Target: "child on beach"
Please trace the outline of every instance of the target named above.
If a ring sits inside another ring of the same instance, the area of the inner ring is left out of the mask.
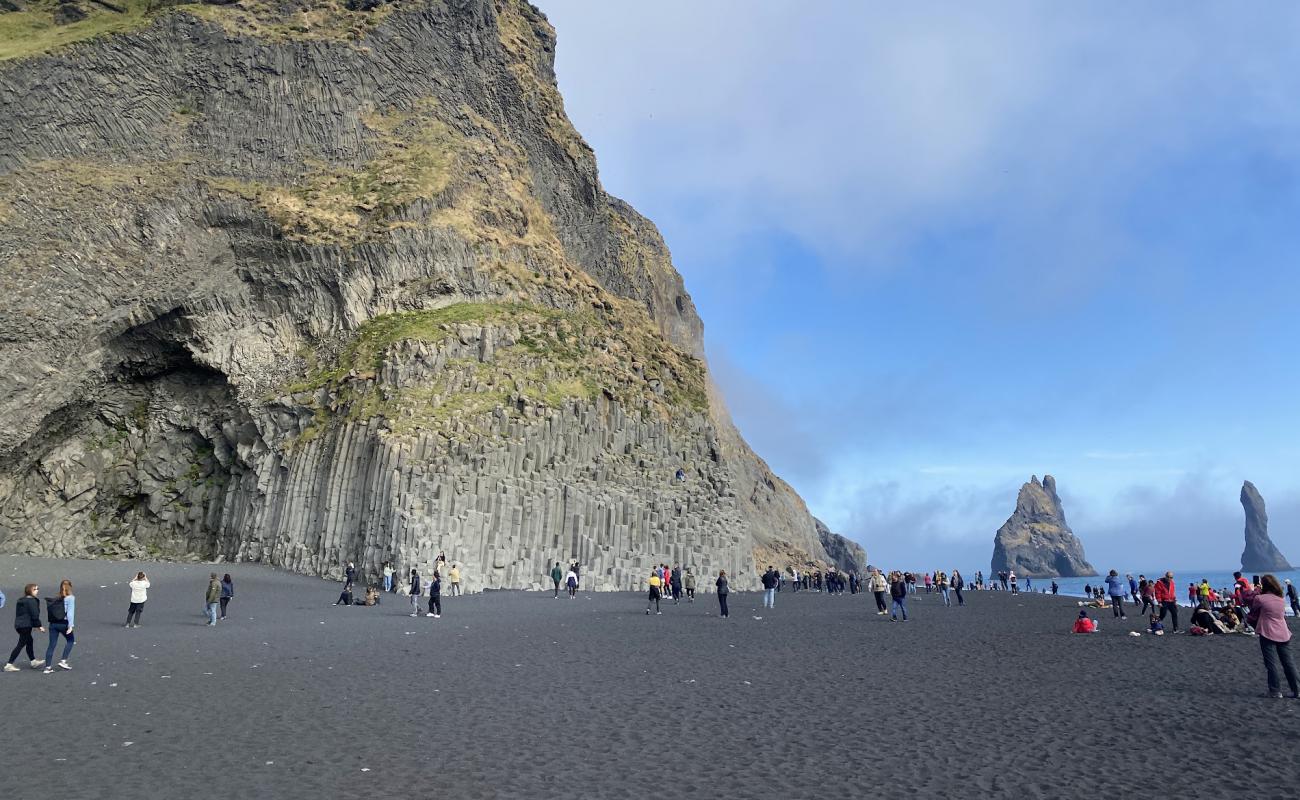
[[[1096,623],[1088,617],[1086,609],[1081,609],[1073,627],[1072,632],[1078,634],[1089,634],[1097,631]]]
[[[1157,614],[1152,613],[1149,618],[1149,631],[1152,635],[1161,636],[1164,634],[1164,626]]]

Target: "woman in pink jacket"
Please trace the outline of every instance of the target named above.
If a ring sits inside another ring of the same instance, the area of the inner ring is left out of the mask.
[[[1300,683],[1289,649],[1291,634],[1285,619],[1285,603],[1280,583],[1274,575],[1268,574],[1262,578],[1260,590],[1251,600],[1251,608],[1247,621],[1255,630],[1259,640],[1267,676],[1267,697],[1282,698],[1276,662],[1280,660],[1293,698],[1300,698]]]

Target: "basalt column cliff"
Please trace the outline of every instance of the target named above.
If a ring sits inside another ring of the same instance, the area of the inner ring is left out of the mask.
[[[594,588],[631,588],[660,560],[735,573],[741,586],[753,581],[755,555],[824,564],[831,560],[803,503],[743,442],[711,386],[702,355],[702,325],[654,225],[601,189],[592,152],[565,117],[553,72],[554,32],[539,11],[518,0],[431,0],[193,4],[118,0],[112,4],[19,0],[0,7],[0,551],[21,553],[252,560],[327,575],[348,559],[372,573],[385,561],[427,567],[438,552],[463,564],[471,588],[540,584],[553,561],[580,558]]]

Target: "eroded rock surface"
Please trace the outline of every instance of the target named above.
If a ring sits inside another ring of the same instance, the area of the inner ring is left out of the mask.
[[[1053,476],[1046,475],[1041,483],[1035,475],[1019,491],[1015,512],[997,532],[991,567],[993,574],[1013,569],[1019,577],[1069,577],[1094,575],[1097,571],[1086,561],[1082,544],[1067,525]]]
[[[1293,568],[1272,541],[1268,532],[1268,519],[1263,498],[1251,481],[1245,481],[1240,494],[1240,499],[1245,515],[1245,545],[1241,561],[1243,571],[1258,573],[1272,571],[1288,571]]]
[[[728,570],[738,587],[754,581],[754,551],[772,547],[813,564],[831,561],[802,500],[745,446],[707,377],[699,318],[655,226],[601,189],[592,152],[566,119],[553,72],[554,32],[540,12],[518,0],[406,0],[388,3],[318,2],[307,11],[249,0],[200,6],[124,3],[122,15],[98,3],[61,29],[86,41],[60,48],[39,40],[0,65],[0,516],[0,550],[36,554],[256,560],[329,576],[351,559],[373,574],[385,560],[427,568],[438,552],[462,564],[470,588],[539,586],[553,561],[580,558],[590,587],[631,589],[659,561]]]

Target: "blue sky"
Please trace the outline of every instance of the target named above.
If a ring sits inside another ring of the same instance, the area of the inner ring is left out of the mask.
[[[705,322],[709,362],[744,435],[831,527],[863,543],[874,561],[925,567],[930,553],[968,570],[988,564],[994,532],[1012,511],[1017,487],[1032,474],[1055,474],[1070,522],[1098,568],[1230,568],[1241,553],[1240,481],[1252,479],[1268,502],[1273,538],[1292,561],[1300,561],[1300,263],[1300,6],[1181,4],[1175,16],[1160,4],[733,2],[537,0],[559,32],[557,70],[570,118],[597,152],[603,184],[659,224]]]

